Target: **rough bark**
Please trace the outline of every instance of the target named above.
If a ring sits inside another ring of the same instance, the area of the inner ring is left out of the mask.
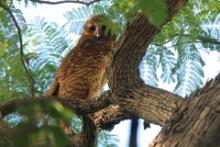
[[[118,95],[114,97],[113,93],[110,97],[110,93],[106,93],[97,99],[91,100],[84,100],[68,98],[41,97],[36,98],[32,99],[30,98],[22,99],[18,99],[10,101],[2,105],[0,109],[2,118],[6,115],[15,111],[17,106],[21,107],[31,102],[44,103],[52,100],[56,100],[60,102],[64,105],[74,110],[78,114],[90,114],[96,112],[95,115],[96,117],[101,116],[104,118],[99,118],[103,120],[105,118],[108,123],[109,121],[108,117],[114,120],[114,116],[120,117],[117,120],[122,120],[133,115],[139,116],[137,117],[142,118],[148,122],[161,125],[162,126],[170,119],[171,115],[175,109],[182,103],[183,99],[173,94],[166,91],[154,88],[144,88],[138,89],[138,88],[131,90],[127,88],[122,91],[123,95]],[[110,105],[109,99],[114,100],[114,104],[116,108],[117,108],[117,101],[120,101],[121,106],[117,114],[116,111],[117,109],[112,109],[112,113],[108,106]],[[107,116],[102,116],[102,114],[108,112]],[[130,97],[134,95],[134,98]],[[135,99],[136,96],[139,99]],[[100,123],[97,119],[96,121]]]
[[[220,120],[220,114],[219,116],[220,108],[220,90],[219,92],[220,84],[220,75],[218,75],[216,79],[209,82],[205,85],[202,89],[198,90],[191,94],[184,104],[175,112],[169,123],[165,126],[161,132],[156,138],[154,142],[151,146],[154,147],[211,147],[215,147],[220,146],[219,138]]]
[[[120,40],[120,42],[117,47],[117,52],[114,57],[112,66],[110,74],[110,81],[109,79],[110,88],[113,92],[113,103],[117,104],[133,113],[138,116],[151,123],[162,125],[169,119],[174,109],[179,106],[182,102],[181,98],[164,90],[163,90],[146,85],[144,83],[140,78],[139,69],[138,69],[140,61],[142,60],[144,55],[146,51],[146,47],[150,44],[155,35],[159,33],[160,29],[157,28],[150,24],[147,19],[143,14],[144,13],[139,13],[128,26],[124,33],[123,37]],[[168,18],[166,22],[170,21],[171,17],[177,13],[179,9],[183,7],[187,0],[167,0],[168,14]],[[148,99],[145,104],[143,99]],[[133,107],[135,102],[138,107]],[[149,106],[144,108],[142,104]]]
[[[143,118],[147,122],[163,126],[170,118],[174,110],[178,107],[179,107],[183,100],[182,98],[178,96],[161,89],[156,88],[148,86],[144,87],[144,85],[134,85],[134,87],[124,87],[120,89],[119,88],[119,92],[115,92],[115,95],[113,92],[113,97],[111,97],[113,100],[113,104],[117,104],[122,108],[139,117],[139,118]]]
[[[94,124],[95,123],[98,130],[112,130],[114,126],[115,125],[119,123],[121,123],[119,122],[126,119],[130,119],[134,116],[133,115],[126,111],[122,110],[119,106],[115,105],[111,105],[107,107],[106,108],[99,111],[93,114],[92,116],[94,120]]]

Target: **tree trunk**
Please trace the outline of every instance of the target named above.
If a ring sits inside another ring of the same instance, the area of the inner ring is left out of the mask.
[[[183,105],[176,111],[167,125],[165,126],[150,147],[216,147],[220,146],[220,139],[219,141],[220,133],[220,113],[219,115],[220,109],[220,74],[216,79],[209,82],[203,88],[192,93]]]

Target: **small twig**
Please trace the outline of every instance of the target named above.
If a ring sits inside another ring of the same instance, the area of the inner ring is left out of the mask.
[[[13,2],[13,0],[11,0],[9,6],[10,8],[12,6]]]
[[[11,17],[16,27],[18,33],[20,48],[20,56],[23,67],[27,75],[29,81],[30,87],[30,91],[32,96],[34,96],[34,82],[33,77],[32,77],[30,72],[28,68],[27,66],[26,68],[27,61],[25,59],[23,49],[23,42],[22,37],[21,30],[17,21],[15,17],[11,11],[11,9],[6,5],[2,3],[0,3],[0,7],[2,7],[5,11],[9,12],[8,13]]]
[[[93,3],[101,1],[102,0],[90,0],[92,1],[84,0],[86,1],[80,0],[70,0],[58,1],[54,2],[50,1],[38,0],[29,0],[36,3],[46,4],[53,5],[59,4],[70,3],[75,3],[87,5],[87,6],[93,4]],[[89,2],[86,2],[87,1]]]

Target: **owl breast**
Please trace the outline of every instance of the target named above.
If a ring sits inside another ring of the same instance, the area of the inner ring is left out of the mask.
[[[90,45],[92,44],[90,42],[88,45],[84,44],[84,45],[77,46],[73,49],[67,55],[64,59],[59,68],[57,74],[56,79],[59,84],[59,89],[58,96],[63,97],[69,97],[85,99],[90,98],[94,98],[98,96],[100,92],[100,90],[103,85],[107,75],[107,71],[111,63],[112,57],[112,47],[111,45],[107,43],[103,44],[104,43]]]

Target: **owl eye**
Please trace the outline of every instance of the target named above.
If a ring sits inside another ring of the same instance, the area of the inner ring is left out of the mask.
[[[106,26],[104,25],[101,26],[102,31],[105,31],[106,30]]]
[[[96,30],[96,26],[95,25],[91,25],[89,28],[90,31],[93,32]]]

